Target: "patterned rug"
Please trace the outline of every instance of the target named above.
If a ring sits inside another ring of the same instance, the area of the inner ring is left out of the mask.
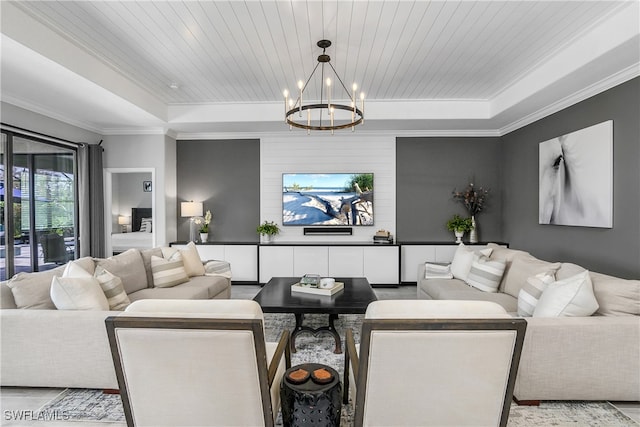
[[[639,424],[627,417],[608,402],[550,402],[544,402],[538,407],[531,407],[512,405],[508,425],[512,427],[547,426],[577,426],[638,427]],[[126,425],[120,395],[106,395],[100,390],[78,389],[67,389],[39,410],[54,413],[63,413],[71,420],[82,421],[120,422]],[[333,354],[334,346],[333,339],[324,334],[317,336],[302,333],[297,339],[297,352],[292,354],[292,365],[308,362],[322,363],[334,367],[342,376],[344,363],[344,354]],[[296,324],[293,315],[265,314],[266,337],[267,341],[276,341],[282,329],[292,330]],[[351,328],[358,343],[362,315],[342,315],[334,324],[343,338],[346,328]],[[326,325],[327,315],[310,315],[305,318],[305,324],[315,328]],[[342,426],[352,426],[353,406],[349,404],[342,407]],[[282,425],[279,415],[277,425]]]

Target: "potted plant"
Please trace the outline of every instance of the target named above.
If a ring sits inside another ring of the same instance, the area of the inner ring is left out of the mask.
[[[475,216],[481,212],[485,207],[486,201],[489,195],[490,190],[483,187],[475,186],[472,181],[464,190],[460,191],[453,190],[452,192],[454,200],[460,201],[465,207],[471,216],[472,228],[470,236],[470,243],[478,243],[478,236]]]
[[[212,217],[210,210],[207,210],[204,217],[203,222],[199,229],[200,237],[202,243],[208,242],[209,225],[211,221]]]
[[[462,238],[465,232],[469,232],[473,229],[472,218],[463,218],[456,214],[451,219],[447,221],[446,225],[448,230],[453,231],[457,239],[455,243],[462,243]]]
[[[262,236],[266,237],[267,242],[271,242],[272,238],[279,233],[280,229],[276,223],[272,221],[265,221],[257,227],[256,231]]]

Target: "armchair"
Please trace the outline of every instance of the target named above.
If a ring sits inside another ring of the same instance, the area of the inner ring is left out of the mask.
[[[52,262],[58,264],[64,264],[73,258],[73,252],[65,244],[63,237],[54,233],[49,234],[45,234],[40,237],[40,243],[43,249],[44,263],[48,263]]]
[[[350,329],[346,331],[345,370],[343,403],[348,403],[350,383],[355,385],[355,426],[372,425],[416,426],[506,426],[526,327],[525,319],[511,318],[501,306],[492,302],[474,301],[438,301],[430,300],[396,301],[376,301],[369,305],[363,322],[359,352]]]
[[[241,300],[139,300],[131,304],[123,314],[106,318],[106,326],[128,426],[203,426],[256,425],[273,426],[280,403],[279,392],[282,376],[290,365],[289,332],[284,330],[278,343],[265,343],[262,312],[257,302]]]

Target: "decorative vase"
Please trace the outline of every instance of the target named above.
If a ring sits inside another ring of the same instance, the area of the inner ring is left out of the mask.
[[[455,242],[456,243],[462,243],[462,238],[464,235],[464,231],[455,230],[454,233],[457,239]]]
[[[201,243],[206,243],[208,240],[208,233],[200,233],[200,237]]]
[[[262,234],[263,242],[264,243],[268,243],[268,244],[273,242],[273,235],[271,234],[264,234],[263,236]]]
[[[470,243],[478,243],[478,239],[477,226],[475,219],[476,218],[472,215],[471,217],[472,221],[472,229],[470,232],[469,240],[470,238]]]

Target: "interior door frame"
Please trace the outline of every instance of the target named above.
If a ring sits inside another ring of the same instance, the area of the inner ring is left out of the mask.
[[[152,240],[152,247],[156,247],[157,238],[156,229],[156,196],[155,173],[155,168],[104,168],[103,176],[104,180],[104,193],[105,203],[104,207],[105,223],[105,250],[106,256],[111,256],[112,252],[112,246],[111,235],[113,231],[112,222],[112,214],[111,210],[113,200],[112,195],[114,174],[127,173],[151,173],[152,189]]]

